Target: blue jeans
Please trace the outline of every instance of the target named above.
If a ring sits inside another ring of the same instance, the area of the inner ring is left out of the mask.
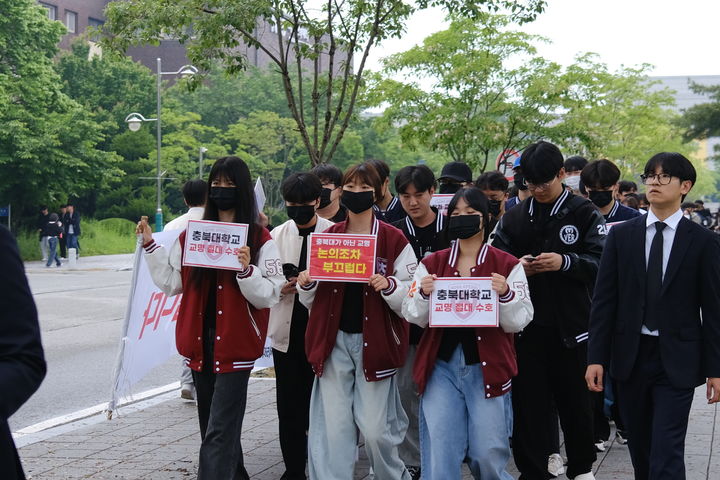
[[[510,458],[510,449],[508,437],[506,395],[486,399],[482,369],[479,364],[466,365],[462,349],[459,345],[448,363],[438,359],[421,399],[420,426],[420,436],[423,480],[461,479],[461,465],[466,458],[474,479],[491,480],[512,480],[512,476],[505,470]]]
[[[75,234],[67,234],[67,249],[74,248],[76,249],[76,254],[78,253],[77,250],[79,250],[78,236]]]
[[[57,256],[57,252],[58,238],[56,237],[43,237],[48,239],[48,257],[47,261],[46,266],[51,266],[52,262],[55,261],[57,266],[61,266],[61,262]]]

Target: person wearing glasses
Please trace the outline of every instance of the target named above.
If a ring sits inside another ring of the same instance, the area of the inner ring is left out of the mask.
[[[696,182],[696,171],[688,159],[678,153],[663,152],[655,155],[646,164],[642,180],[646,187],[650,208],[647,214],[615,226],[610,230],[600,266],[593,297],[588,350],[587,386],[591,391],[599,392],[604,390],[603,375],[608,370],[615,383],[620,412],[627,429],[629,449],[636,479],[685,479],[684,446],[690,410],[696,386],[706,383],[708,404],[720,401],[720,298],[716,291],[720,278],[720,246],[716,235],[682,216],[681,203]]]
[[[505,213],[499,224],[492,245],[519,258],[528,279],[530,296],[534,307],[532,323],[515,339],[519,374],[513,381],[513,411],[514,415],[513,446],[514,459],[522,478],[548,478],[548,455],[552,453],[553,436],[548,428],[555,404],[563,431],[568,459],[567,476],[579,480],[593,480],[592,465],[596,458],[593,435],[593,418],[590,395],[585,382],[590,297],[605,241],[605,220],[591,202],[568,191],[564,186],[563,156],[558,147],[548,142],[541,141],[530,145],[521,155],[521,166],[525,181],[533,196]]]

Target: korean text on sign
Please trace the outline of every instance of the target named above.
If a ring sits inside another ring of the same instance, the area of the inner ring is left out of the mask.
[[[201,220],[191,220],[188,224],[185,240],[183,258],[183,266],[189,266],[233,270],[240,270],[241,266],[237,259],[241,247],[246,245],[248,228],[248,224],[242,224]]]
[[[429,327],[499,327],[498,295],[491,287],[493,280],[489,277],[464,277],[462,278],[439,278],[435,280],[435,288],[430,299]]]
[[[314,233],[310,235],[309,273],[313,280],[356,282],[367,282],[374,273],[376,246],[376,235],[362,235],[335,233]]]
[[[448,206],[450,202],[454,196],[454,194],[436,194],[431,198],[430,205],[438,208],[438,212],[444,215],[447,215]]]

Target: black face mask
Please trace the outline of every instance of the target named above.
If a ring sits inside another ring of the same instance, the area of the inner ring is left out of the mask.
[[[305,225],[309,223],[313,218],[315,214],[315,207],[312,205],[304,205],[300,206],[287,206],[286,208],[288,216],[291,219],[298,225]]]
[[[356,214],[361,213],[371,208],[374,202],[373,197],[373,191],[363,191],[359,192],[343,191],[341,198],[341,202],[344,207]]]
[[[588,196],[592,203],[594,203],[597,207],[602,208],[606,206],[612,202],[613,198],[613,191],[588,191]]]
[[[514,175],[514,183],[516,187],[520,190],[524,191],[528,189],[527,184],[526,186],[524,180],[524,176],[521,172],[516,172]]]
[[[448,233],[451,239],[466,239],[471,237],[480,232],[480,223],[481,215],[459,215],[449,217],[448,228]]]
[[[442,194],[453,194],[460,190],[461,186],[460,184],[456,183],[440,183],[439,188],[439,193]]]
[[[219,210],[224,211],[233,209],[237,204],[237,191],[236,187],[211,187],[210,190],[209,198],[216,206]]]
[[[489,212],[493,217],[497,218],[500,214],[502,202],[497,200],[489,200]]]
[[[333,190],[333,189],[323,187],[321,191],[320,198],[320,203],[318,209],[322,209],[328,206],[331,202],[331,194]]]

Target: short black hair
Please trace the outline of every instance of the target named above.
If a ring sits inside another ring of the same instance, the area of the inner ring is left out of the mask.
[[[566,172],[570,172],[579,171],[583,170],[588,163],[589,163],[587,159],[581,156],[570,156],[564,163],[564,168]]]
[[[206,181],[201,179],[195,179],[187,182],[183,185],[182,192],[183,197],[188,206],[193,207],[205,205],[207,198],[207,193],[208,189]]]
[[[618,193],[622,193],[632,191],[637,191],[637,185],[635,182],[627,180],[623,180],[618,182]]]
[[[694,203],[699,205],[703,205],[704,207],[704,202],[700,199],[697,200],[696,199]]]
[[[528,182],[538,184],[550,181],[558,175],[564,164],[564,160],[560,149],[554,144],[544,141],[540,141],[530,145],[522,152],[521,159],[521,166],[524,177]]]
[[[582,170],[581,175],[581,180],[585,186],[594,189],[606,189],[614,186],[619,180],[621,173],[618,167],[612,162],[606,159],[602,159],[588,163]]]
[[[448,205],[447,218],[449,219],[457,206],[457,204],[460,199],[464,199],[467,204],[475,210],[481,213],[483,218],[482,223],[485,243],[487,241],[490,233],[489,203],[486,196],[476,186],[466,186],[457,191]]]
[[[49,208],[45,205],[41,205],[39,209],[39,211],[49,210],[47,209]]]
[[[402,194],[406,192],[407,187],[412,184],[418,192],[428,191],[435,186],[435,176],[431,169],[425,165],[414,165],[404,167],[397,172],[394,180],[395,188],[398,194]]]
[[[696,203],[690,202],[683,202],[681,205],[681,209],[686,209],[691,208],[693,209],[697,207]]]
[[[475,186],[482,190],[499,191],[506,192],[509,186],[509,182],[503,174],[498,171],[488,171],[490,172],[485,172],[479,176],[475,182]]]
[[[342,182],[343,172],[339,168],[334,165],[326,163],[322,163],[315,166],[310,172],[317,176],[322,182],[329,183],[333,183],[337,187],[341,186]]]
[[[314,173],[293,173],[284,180],[281,187],[283,198],[286,201],[294,203],[303,204],[317,200],[320,196],[323,188],[320,179]]]
[[[386,182],[385,181],[390,175],[390,169],[386,162],[378,159],[369,159],[365,162],[372,165],[375,169],[380,177],[381,182]]]
[[[682,154],[675,152],[662,152],[653,156],[646,164],[644,170],[644,175],[655,174],[658,167],[662,169],[663,173],[669,174],[680,179],[680,181],[690,181],[694,185],[696,181],[697,174],[695,169],[691,162]]]

